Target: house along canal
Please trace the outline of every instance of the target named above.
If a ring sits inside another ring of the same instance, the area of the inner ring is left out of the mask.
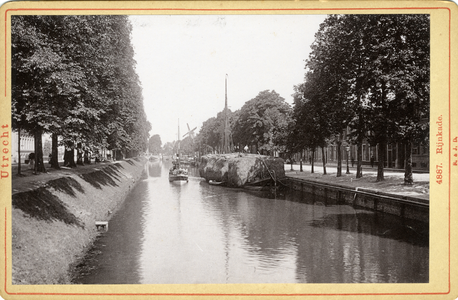
[[[169,183],[168,178],[169,161],[147,162],[143,180],[137,184],[119,210],[110,220],[108,230],[101,234],[80,264],[75,269],[73,282],[81,284],[244,283],[342,283],[429,282],[429,239],[428,224],[404,220],[398,217],[354,208],[350,206],[332,204],[303,195],[299,192],[286,191],[274,198],[255,192],[210,185],[200,178],[197,170],[191,169],[188,183]]]

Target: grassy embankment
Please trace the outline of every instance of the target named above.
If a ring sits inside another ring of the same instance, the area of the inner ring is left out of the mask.
[[[88,172],[81,174],[68,172],[61,176],[44,182],[41,186],[30,190],[14,193],[12,197],[12,280],[13,284],[62,284],[69,283],[69,267],[82,256],[98,234],[95,224],[96,221],[108,221],[112,215],[124,200],[127,194],[141,177],[144,163],[144,159],[133,159],[108,164],[98,165]]]

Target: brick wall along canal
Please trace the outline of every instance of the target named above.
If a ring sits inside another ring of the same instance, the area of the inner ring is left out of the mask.
[[[252,192],[209,185],[192,170],[189,182],[181,185],[168,182],[169,161],[148,163],[146,167],[146,176],[131,192],[122,207],[110,221],[109,230],[101,235],[75,272],[73,283],[102,284],[142,283],[146,284],[173,283],[351,283],[374,282],[428,282],[429,254],[429,239],[428,224],[406,220],[390,215],[355,209],[347,205],[338,205],[308,197],[301,198],[299,192],[288,192],[276,199],[268,199]]]

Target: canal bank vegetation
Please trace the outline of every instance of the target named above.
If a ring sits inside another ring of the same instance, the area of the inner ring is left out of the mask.
[[[99,232],[96,226],[96,222],[101,221],[106,222],[117,209],[142,175],[146,159],[142,158],[95,166],[91,171],[83,174],[73,174],[69,173],[56,179],[46,180],[45,174],[33,178],[42,180],[41,187],[17,192],[12,197],[12,284],[65,284],[70,283],[70,268],[87,250]]]

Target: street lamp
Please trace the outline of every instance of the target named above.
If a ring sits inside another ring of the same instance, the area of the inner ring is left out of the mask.
[[[347,155],[347,169],[346,174],[350,174],[349,167],[349,156],[350,146],[348,146],[346,147]]]

